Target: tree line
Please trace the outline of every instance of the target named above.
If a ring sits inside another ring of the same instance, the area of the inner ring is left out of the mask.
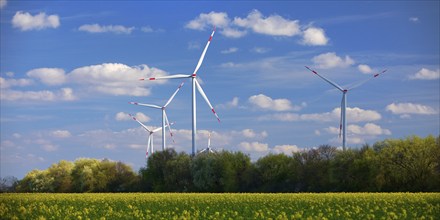
[[[398,191],[411,192],[440,192],[440,137],[429,136],[425,138],[413,136],[403,139],[389,139],[377,142],[371,146],[367,144],[358,149],[350,149],[343,151],[329,145],[322,145],[318,147],[298,152],[294,152],[290,155],[280,154],[269,154],[253,162],[248,155],[241,152],[233,152],[225,151],[214,153],[202,153],[192,157],[185,153],[178,153],[171,149],[161,152],[155,152],[148,160],[146,166],[141,168],[136,174],[131,167],[121,162],[83,158],[78,159],[73,162],[63,160],[45,170],[32,170],[21,180],[16,180],[8,191],[23,192],[207,192],[394,192]],[[1,186],[3,192],[7,188]]]

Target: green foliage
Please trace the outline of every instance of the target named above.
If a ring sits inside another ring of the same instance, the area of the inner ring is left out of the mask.
[[[101,160],[85,158],[79,158],[74,163],[62,160],[58,164],[54,164],[46,170],[34,170],[28,173],[19,183],[17,187],[17,192],[125,192],[132,191],[138,188],[139,183],[138,176],[134,173],[130,167],[120,162],[114,162],[107,160]]]
[[[262,194],[256,193],[250,194],[242,193],[238,194],[228,193],[217,194],[209,193],[121,193],[113,194],[103,193],[95,194],[91,193],[83,194],[0,194],[0,215],[2,219],[437,219],[440,214],[440,193],[328,193]]]
[[[138,174],[134,173],[130,167],[120,162],[84,158],[80,158],[73,162],[63,161],[52,165],[46,170],[34,170],[28,173],[18,184],[14,183],[14,188],[19,192],[185,192],[398,192],[440,192],[440,136],[436,138],[432,136],[424,138],[414,136],[404,139],[389,139],[375,143],[372,147],[366,145],[359,149],[350,149],[343,151],[328,145],[323,145],[306,151],[296,152],[291,155],[277,154],[270,154],[261,158],[255,162],[251,162],[250,157],[240,152],[231,152],[225,151],[214,153],[203,153],[192,157],[184,153],[176,153],[172,148],[162,152],[156,152],[148,159],[146,167],[141,168]]]

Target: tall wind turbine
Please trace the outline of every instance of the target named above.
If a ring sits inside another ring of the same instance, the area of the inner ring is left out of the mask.
[[[219,122],[221,121],[218,116],[206,95],[202,88],[197,80],[197,73],[204,59],[207,50],[210,44],[215,32],[215,28],[214,28],[202,53],[200,58],[194,71],[191,75],[179,74],[159,77],[155,77],[149,78],[149,80],[170,79],[191,78],[192,82],[192,154],[194,157],[197,151],[196,142],[196,134],[197,130],[196,125],[196,88],[201,95],[204,99]],[[139,80],[145,80],[144,78]]]
[[[133,119],[134,120],[140,124],[149,134],[148,137],[147,146],[146,157],[154,153],[153,139],[153,135],[154,133],[159,131],[162,130],[162,127],[161,127],[151,130],[141,122],[134,117],[133,115],[129,114]],[[167,124],[166,126],[168,126]]]
[[[184,82],[182,82],[177,89],[163,106],[160,106],[152,104],[146,104],[135,102],[128,102],[131,104],[149,107],[151,108],[160,109],[162,112],[162,150],[165,150],[166,148],[166,141],[165,128],[167,124],[171,137],[173,137],[173,135],[171,131],[171,127],[166,113],[166,109],[168,105],[169,105],[180,89],[183,86]]]
[[[346,124],[347,126],[346,117],[347,96],[347,92],[357,87],[358,87],[372,79],[377,77],[381,74],[387,71],[388,70],[383,70],[382,72],[374,74],[373,77],[356,84],[350,88],[345,89],[340,86],[332,81],[319,74],[314,70],[310,68],[307,66],[305,66],[306,68],[336,88],[342,92],[341,111],[340,121],[339,130],[339,137],[341,137],[341,130],[342,132],[342,143],[343,149],[345,152],[346,146]]]

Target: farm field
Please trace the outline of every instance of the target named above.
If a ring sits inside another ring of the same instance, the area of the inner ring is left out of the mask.
[[[120,193],[116,194],[106,193],[98,194],[94,193],[78,194],[0,194],[0,219],[7,219],[440,219],[440,193],[326,193],[318,194],[314,193],[284,194],[243,194],[181,193]]]

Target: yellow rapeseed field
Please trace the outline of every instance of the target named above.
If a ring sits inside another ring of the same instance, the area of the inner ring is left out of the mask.
[[[0,194],[0,219],[156,219],[292,219],[440,219],[440,193],[326,193],[318,194],[314,193],[284,194],[244,194],[180,193],[124,193],[112,194],[108,193],[96,194],[38,194]]]

